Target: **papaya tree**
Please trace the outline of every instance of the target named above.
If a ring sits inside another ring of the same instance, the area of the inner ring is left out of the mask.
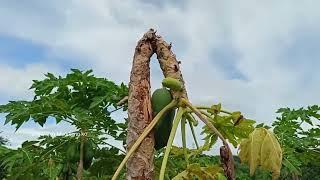
[[[8,140],[5,138],[1,136],[0,137],[0,146],[7,144]],[[0,133],[1,133],[1,132],[0,131]]]
[[[7,173],[6,170],[2,164],[3,164],[3,163],[2,159],[4,158],[4,154],[5,154],[11,150],[9,149],[3,145],[6,145],[8,142],[9,141],[5,138],[1,136],[0,137],[0,179],[1,179],[5,178]]]
[[[281,175],[283,179],[320,179],[319,173],[320,165],[320,127],[319,123],[320,117],[320,106],[315,105],[304,108],[295,109],[291,108],[281,108],[276,112],[281,115],[275,119],[272,125],[275,133],[279,139],[282,148],[284,152],[284,157],[282,173]]]
[[[109,149],[107,153],[96,146],[105,140],[100,135],[107,135],[122,141],[126,135],[126,153],[116,170],[112,178],[114,180],[123,174],[122,168],[126,165],[126,179],[158,179],[162,180],[169,177],[176,180],[183,179],[235,179],[235,161],[230,149],[231,145],[241,148],[239,154],[241,162],[249,164],[250,175],[254,174],[257,168],[261,167],[272,172],[272,176],[275,180],[280,174],[282,158],[282,150],[274,134],[266,128],[254,126],[255,121],[248,119],[239,111],[229,111],[224,109],[220,103],[214,103],[210,105],[195,105],[189,101],[185,82],[180,69],[181,62],[177,60],[168,43],[151,28],[136,45],[128,89],[124,84],[118,85],[103,78],[97,78],[91,75],[92,71],[83,72],[75,69],[65,77],[57,77],[50,73],[46,74],[46,79],[39,81],[35,80],[31,88],[35,93],[34,99],[30,101],[12,101],[5,105],[0,106],[0,112],[7,113],[5,123],[11,122],[18,129],[23,123],[31,120],[41,125],[45,124],[48,118],[54,118],[57,123],[64,121],[76,126],[75,137],[65,136],[54,138],[48,136],[40,137],[38,141],[28,142],[8,157],[6,165],[11,172],[12,162],[29,163],[26,169],[18,169],[26,177],[35,178],[35,175],[43,176],[56,177],[62,171],[63,179],[68,179],[76,174],[77,179],[81,179],[83,175],[83,169],[90,167],[93,156],[92,152],[108,156],[119,153]],[[164,78],[162,85],[151,96],[150,87],[150,57],[156,53]],[[202,156],[204,151],[209,151],[219,139],[223,142],[220,148],[220,161],[216,164],[201,163],[195,159]],[[110,117],[111,108],[128,110],[128,125],[125,131],[126,124],[118,123]],[[184,162],[178,172],[174,172],[174,177],[168,176],[168,163],[173,162],[172,157],[182,155]],[[204,143],[199,143],[194,131],[194,126],[198,125],[199,120],[203,122],[202,133],[204,137]],[[191,149],[187,147],[186,124],[189,126],[197,148]],[[37,167],[33,173],[30,168],[39,161],[47,163],[50,171],[38,172]],[[179,123],[181,128],[182,147],[172,146]],[[101,160],[93,166],[109,171],[110,159],[101,157]],[[112,159],[113,164],[118,164],[118,160]],[[100,176],[101,171],[95,171],[96,175]],[[20,161],[13,161],[16,157]],[[272,158],[267,158],[272,154]],[[159,167],[159,158],[161,162]]]
[[[180,172],[174,179],[192,179],[196,177],[199,179],[219,179],[226,178],[230,180],[235,179],[234,160],[230,148],[229,143],[236,147],[240,145],[240,157],[242,161],[248,163],[250,167],[250,174],[253,175],[258,165],[272,171],[274,180],[278,177],[280,172],[282,157],[282,152],[279,144],[276,138],[272,132],[264,128],[259,128],[255,129],[253,125],[255,121],[245,118],[239,111],[231,112],[221,108],[221,104],[214,104],[211,106],[197,106],[192,104],[188,99],[186,87],[180,68],[180,62],[176,58],[175,54],[171,51],[171,45],[164,41],[162,37],[157,35],[152,28],[138,41],[134,54],[129,86],[128,107],[128,123],[127,146],[127,153],[114,175],[112,179],[116,180],[125,164],[127,164],[126,179],[154,179],[155,175],[153,162],[155,149],[160,149],[166,145],[160,170],[157,176],[160,180],[165,179],[165,172],[170,152],[173,151],[178,154],[183,154],[187,163],[184,171]],[[209,150],[216,143],[219,138],[222,142],[220,153],[221,165],[213,167],[203,167],[196,163],[189,163],[190,157],[201,154],[204,151]],[[193,133],[193,126],[197,125],[196,119],[201,120],[205,125],[202,133],[205,134],[205,144],[195,149],[188,149],[186,146],[186,123],[188,122]],[[162,83],[162,88],[156,90],[152,99],[150,91],[150,58],[155,52],[164,76]],[[172,146],[172,145],[179,123],[181,127],[183,148],[178,148]],[[270,153],[275,153],[273,158],[267,158]],[[165,91],[170,91],[170,95]]]
[[[92,75],[92,70],[82,71],[75,69],[71,69],[71,72],[64,77],[60,76],[56,76],[50,73],[46,73],[44,80],[34,80],[30,89],[34,91],[34,97],[32,101],[20,100],[22,101],[11,101],[8,103],[0,106],[0,113],[6,113],[5,120],[6,124],[11,122],[12,125],[16,125],[16,131],[20,128],[22,124],[28,121],[33,121],[42,126],[46,123],[49,118],[54,118],[57,124],[63,121],[68,123],[76,128],[76,132],[70,132],[71,136],[62,136],[58,138],[47,137],[39,139],[37,147],[33,143],[31,147],[36,147],[39,152],[34,153],[35,155],[40,154],[49,157],[60,159],[60,154],[55,152],[66,152],[64,161],[67,165],[76,164],[77,167],[75,172],[77,179],[82,179],[83,168],[87,169],[91,164],[93,156],[93,151],[99,143],[97,139],[102,138],[105,140],[110,136],[118,140],[123,140],[125,136],[124,130],[126,126],[124,123],[119,123],[110,117],[111,112],[121,109],[126,109],[126,104],[120,107],[116,104],[129,93],[127,86],[123,84],[117,85],[113,82],[105,78],[98,78]],[[23,146],[15,152],[23,152],[28,146]],[[28,161],[30,166],[34,165],[33,161]],[[70,172],[69,175],[75,175]]]

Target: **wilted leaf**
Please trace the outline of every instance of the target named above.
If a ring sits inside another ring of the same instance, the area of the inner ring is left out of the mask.
[[[276,179],[280,174],[281,165],[282,161],[282,150],[279,143],[271,131],[263,128],[257,128],[250,134],[248,139],[243,140],[240,145],[240,151],[239,156],[242,162],[249,164],[251,177],[255,172],[256,168],[259,166],[272,172],[273,174],[273,179]]]

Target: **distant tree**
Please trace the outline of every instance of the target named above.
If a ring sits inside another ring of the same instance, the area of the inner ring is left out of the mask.
[[[1,136],[0,137],[0,145],[4,145],[8,143],[8,140],[5,138]],[[0,133],[2,133],[1,131]]]
[[[31,121],[35,122],[42,126],[46,123],[49,118],[55,119],[57,124],[63,121],[73,125],[77,130],[59,137],[43,136],[36,141],[24,142],[22,146],[6,155],[5,163],[10,175],[10,179],[14,177],[23,177],[23,179],[50,179],[54,178],[59,174],[65,177],[77,176],[77,179],[81,179],[83,175],[83,171],[88,169],[91,165],[94,157],[94,151],[98,149],[97,145],[106,143],[104,141],[111,137],[117,140],[123,141],[127,132],[123,130],[127,127],[125,123],[119,123],[111,117],[111,113],[122,109],[126,110],[126,104],[119,106],[116,104],[128,94],[128,88],[123,83],[119,85],[108,79],[95,77],[92,73],[92,70],[85,71],[81,71],[77,69],[71,69],[71,72],[64,77],[55,75],[51,73],[47,73],[45,79],[41,80],[34,80],[30,88],[35,94],[33,100],[29,101],[22,100],[16,101],[10,101],[6,104],[0,106],[0,113],[5,113],[5,124],[11,123],[18,129],[26,122]],[[58,172],[60,165],[65,167],[63,173]]]
[[[4,179],[6,176],[7,172],[3,166],[2,167],[2,162],[3,154],[5,154],[5,153],[8,149],[5,147],[3,146],[8,143],[8,140],[5,138],[0,136],[0,179]]]

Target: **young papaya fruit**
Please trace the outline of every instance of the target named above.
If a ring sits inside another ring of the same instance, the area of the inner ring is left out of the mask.
[[[162,82],[162,84],[163,86],[175,91],[181,91],[183,86],[181,82],[177,79],[170,77],[166,77],[168,78],[164,78]]]
[[[94,145],[92,141],[89,140],[85,142],[84,147],[84,159],[83,157],[84,163],[84,168],[85,170],[89,169],[92,163],[92,162],[94,155]]]
[[[156,151],[166,146],[167,142],[169,138],[172,126],[172,124],[175,114],[175,109],[172,109],[163,115],[154,128],[155,147]],[[153,117],[154,117],[166,106],[173,100],[172,96],[169,90],[165,88],[162,88],[158,89],[153,92],[151,100],[153,112]]]
[[[63,175],[64,174],[68,173],[69,169],[68,163],[64,163],[62,170]]]
[[[78,162],[80,159],[80,149],[77,143],[70,143],[69,147],[67,149],[67,153],[66,151],[67,156],[67,160],[70,162]]]
[[[73,180],[73,176],[72,175],[68,175],[67,177],[66,175],[66,180]]]
[[[92,161],[94,159],[84,159],[83,167],[86,171],[87,170],[91,167]]]

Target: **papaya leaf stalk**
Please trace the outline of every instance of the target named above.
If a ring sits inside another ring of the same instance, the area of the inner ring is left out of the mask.
[[[165,171],[168,159],[171,149],[174,138],[180,121],[185,111],[185,108],[181,107],[179,107],[177,114],[173,122],[173,125],[171,131],[166,148],[162,163],[159,178],[159,180],[164,180]]]
[[[85,134],[86,134],[84,130],[81,130],[80,139],[80,158],[77,170],[77,175],[76,173],[77,180],[81,180],[82,178],[83,170],[84,152],[84,144],[86,140]]]
[[[183,103],[193,111],[213,132],[222,140],[224,147],[223,145],[220,149],[220,155],[222,159],[228,160],[228,162],[224,162],[222,163],[227,165],[226,166],[224,169],[225,173],[229,180],[233,180],[235,179],[234,168],[234,161],[233,157],[231,153],[231,150],[226,140],[222,135],[206,117],[201,112],[201,111],[191,104],[187,99],[183,98],[181,98],[181,102]]]
[[[112,178],[112,180],[116,180],[120,173],[122,169],[123,168],[130,157],[139,146],[144,139],[150,132],[158,122],[165,113],[176,106],[178,101],[174,100],[170,103],[158,113],[148,126],[146,128],[141,135],[137,140],[132,146],[119,166],[116,171]]]
[[[186,162],[188,163],[186,164],[189,164],[188,161],[187,149],[186,144],[186,126],[185,128],[186,124],[186,119],[185,114],[183,117],[182,115],[181,124],[181,128],[182,142],[183,150]]]
[[[189,119],[188,121],[189,127],[190,127],[193,138],[197,149],[199,149],[199,145],[197,140],[196,137],[193,125],[192,124]]]

